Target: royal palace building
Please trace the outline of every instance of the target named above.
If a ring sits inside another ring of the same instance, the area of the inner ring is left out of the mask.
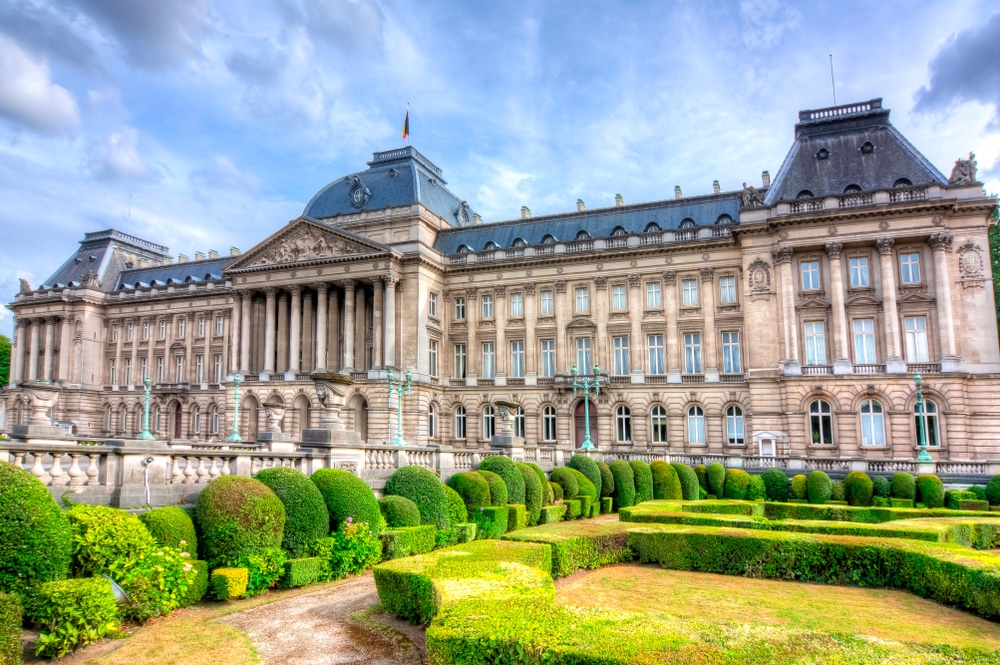
[[[51,418],[81,437],[134,437],[143,427],[144,377],[151,378],[151,429],[157,440],[223,441],[233,428],[235,376],[240,375],[238,425],[244,441],[277,427],[294,441],[319,424],[322,406],[314,378],[316,372],[350,376],[341,418],[370,445],[395,439],[398,402],[388,389],[387,370],[411,376],[410,392],[402,397],[402,434],[411,445],[485,449],[501,426],[497,402],[516,403],[515,431],[528,445],[569,450],[581,444],[588,419],[591,438],[601,450],[913,460],[922,426],[932,455],[939,460],[1000,460],[1000,359],[987,234],[996,200],[985,197],[972,157],[958,160],[947,178],[894,128],[879,98],[863,103],[801,112],[788,156],[772,179],[765,171],[761,185],[688,197],[677,188],[669,199],[633,204],[618,196],[612,205],[534,217],[526,206],[518,219],[486,223],[448,188],[442,170],[411,146],[375,153],[365,170],[332,181],[316,194],[301,214],[250,249],[171,259],[166,247],[112,229],[86,234],[77,251],[41,285],[23,284],[9,308],[16,318],[10,383],[0,394],[6,430],[26,422],[31,382],[51,382],[61,388]],[[601,392],[589,402],[573,390],[574,367],[579,381],[599,382]],[[925,407],[920,415],[914,375],[920,373]]]

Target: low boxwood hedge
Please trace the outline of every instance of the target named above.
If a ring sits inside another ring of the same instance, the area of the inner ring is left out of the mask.
[[[382,544],[383,560],[389,560],[409,556],[415,554],[422,554],[434,550],[436,529],[433,525],[418,525],[394,529],[388,529],[378,534]]]
[[[522,504],[508,504],[508,514],[507,533],[522,529],[527,526],[527,514],[526,507]]]
[[[289,559],[285,561],[280,583],[281,588],[295,588],[310,585],[320,580],[323,569],[323,561],[317,557],[302,557],[304,558]]]
[[[489,455],[483,457],[478,467],[480,471],[489,471],[498,475],[504,482],[507,492],[507,498],[506,503],[521,504],[525,503],[525,487],[522,475],[517,469],[513,460],[509,457],[502,455]]]
[[[476,540],[477,525],[473,523],[460,523],[452,526],[455,531],[457,543],[468,543]]]
[[[609,514],[613,512],[613,501],[612,497],[602,497],[600,504],[600,514]]]
[[[99,577],[89,577],[44,583],[39,588],[37,612],[34,619],[39,629],[39,635],[35,643],[36,655],[52,658],[59,658],[106,637],[115,635],[119,629],[120,622],[118,608],[111,586],[106,579]]]
[[[508,509],[506,505],[503,506],[484,506],[475,511],[470,511],[469,517],[471,522],[477,525],[477,537],[481,539],[495,539],[499,538],[507,532],[508,516]]]
[[[564,519],[571,520],[579,519],[581,516],[581,501],[578,499],[568,499],[563,502],[566,507],[566,511],[564,515]]]
[[[545,506],[541,510],[539,518],[539,525],[548,524],[562,521],[566,508],[565,504],[561,501],[559,503]]]
[[[246,594],[249,575],[248,568],[219,568],[212,571],[210,579],[210,588],[212,596],[216,599],[222,601],[238,599]]]
[[[619,522],[592,523],[584,525],[564,522],[525,530],[505,535],[504,540],[545,544],[552,548],[552,577],[558,578],[570,575],[580,570],[597,568],[608,565],[630,561],[634,558],[633,552],[627,545],[627,530],[631,525]]]
[[[19,596],[11,593],[0,592],[0,663],[7,665],[19,665],[22,661],[22,608]]]

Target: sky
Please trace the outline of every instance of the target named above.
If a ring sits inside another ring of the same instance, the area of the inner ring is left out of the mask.
[[[995,0],[787,2],[783,0],[631,0],[620,2],[577,0],[464,2],[420,0],[0,0],[0,300],[11,303],[21,277],[37,287],[76,249],[84,233],[113,227],[169,247],[174,256],[235,246],[246,250],[301,213],[310,197],[330,181],[364,169],[373,152],[398,147],[408,103],[412,144],[442,169],[449,188],[489,222],[515,218],[524,204],[536,214],[573,210],[579,197],[590,207],[612,206],[617,192],[629,203],[672,198],[675,184],[687,195],[710,193],[717,178],[725,191],[760,182],[761,171],[777,172],[792,140],[798,110],[834,105],[829,55],[833,54],[838,104],[882,97],[895,126],[947,176],[955,160],[974,150],[987,191],[1000,193],[1000,13]],[[0,333],[11,335],[12,313],[0,308]]]

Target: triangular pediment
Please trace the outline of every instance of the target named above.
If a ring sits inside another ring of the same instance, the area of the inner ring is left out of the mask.
[[[825,298],[817,296],[805,296],[798,302],[797,307],[801,309],[808,308],[826,308],[830,306],[830,304]]]
[[[578,329],[583,329],[592,330],[596,328],[596,324],[594,320],[587,317],[576,317],[566,325],[567,330]]]
[[[923,303],[932,302],[936,299],[927,293],[926,288],[919,288],[913,289],[903,288],[897,300],[900,303],[914,303],[912,302]]]
[[[298,218],[252,248],[226,267],[225,272],[337,260],[344,258],[382,256],[395,254],[390,247],[353,233],[330,227],[307,218]]]
[[[849,296],[846,302],[847,306],[854,306],[877,305],[881,304],[881,300],[877,298],[871,293],[859,293]]]

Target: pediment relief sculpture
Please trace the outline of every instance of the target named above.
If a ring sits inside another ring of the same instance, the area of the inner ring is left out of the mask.
[[[287,264],[353,254],[372,253],[372,248],[323,232],[313,226],[302,226],[297,233],[280,238],[261,250],[260,254],[253,258],[245,267],[254,267]]]

